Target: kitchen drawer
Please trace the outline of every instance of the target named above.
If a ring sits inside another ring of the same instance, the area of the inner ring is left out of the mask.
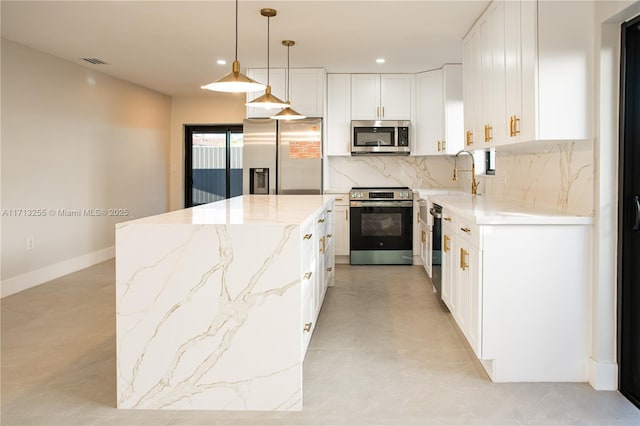
[[[464,217],[460,216],[457,219],[457,227],[456,225],[457,234],[471,245],[477,248],[481,247],[480,246],[480,227],[472,221]]]
[[[443,206],[442,213],[442,227],[447,226],[454,227],[456,230],[457,228],[458,219],[456,214],[444,207]]]
[[[348,192],[343,194],[334,194],[335,198],[335,205],[338,206],[348,206],[349,204],[349,196]]]

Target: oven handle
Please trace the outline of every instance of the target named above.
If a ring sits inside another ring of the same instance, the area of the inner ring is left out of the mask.
[[[350,201],[350,207],[413,207],[413,202],[411,201]]]

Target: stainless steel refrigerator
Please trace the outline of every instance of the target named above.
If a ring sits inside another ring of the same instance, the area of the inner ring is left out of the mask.
[[[243,126],[243,194],[322,194],[322,118],[308,118],[300,120],[282,121],[265,118],[244,119]]]

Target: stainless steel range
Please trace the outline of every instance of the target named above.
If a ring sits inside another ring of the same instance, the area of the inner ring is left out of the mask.
[[[353,187],[350,192],[350,261],[351,265],[372,264],[404,264],[411,265],[413,261],[413,192],[407,187]]]

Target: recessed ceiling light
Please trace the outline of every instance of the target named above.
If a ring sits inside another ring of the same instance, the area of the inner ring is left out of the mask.
[[[226,63],[226,60],[222,59],[218,59],[220,60],[217,60],[217,64],[220,65],[226,65],[227,61]]]
[[[385,63],[385,59],[383,58],[378,58],[375,60],[377,61],[375,62],[380,64]]]

